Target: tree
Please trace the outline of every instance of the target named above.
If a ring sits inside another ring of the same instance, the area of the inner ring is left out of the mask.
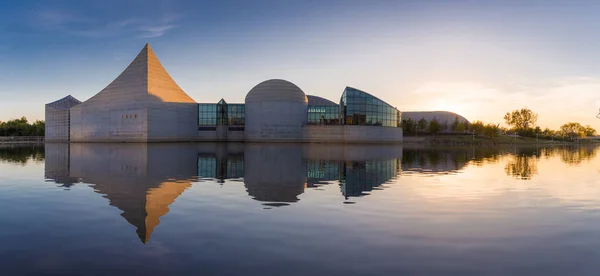
[[[560,134],[567,137],[571,139],[577,138],[584,137],[586,133],[586,128],[581,125],[580,123],[574,122],[568,122],[570,123],[563,124],[560,128]]]
[[[467,126],[465,122],[459,122],[454,130],[455,132],[460,133],[464,133],[466,129],[467,131]]]
[[[422,118],[417,122],[417,126],[418,130],[422,132],[427,128],[428,124],[427,120],[423,118]]]
[[[478,134],[483,134],[485,125],[483,125],[485,124],[481,121],[478,120],[470,124],[470,126],[469,130]]]
[[[454,132],[460,132],[458,131],[457,130],[458,126],[460,122],[459,118],[457,117],[459,116],[455,116],[453,123],[451,125],[451,130]]]
[[[504,117],[506,124],[513,127],[517,132],[523,132],[532,128],[535,124],[537,122],[538,114],[526,108],[523,108],[519,110],[515,110],[511,112],[507,112]]]
[[[402,127],[404,132],[408,133],[412,133],[416,131],[416,125],[414,121],[410,118],[409,118],[405,120],[402,120]]]
[[[10,120],[6,122],[0,122],[0,136],[44,136],[45,130],[45,125],[44,121],[36,121],[33,123],[29,123],[25,117],[18,119]]]
[[[483,127],[483,134],[489,137],[494,137],[498,136],[500,131],[500,127],[499,124],[495,124],[489,123]]]
[[[597,131],[589,125],[586,125],[585,127],[585,131],[584,131],[586,136],[588,137],[595,136],[597,135]]]
[[[435,117],[434,119],[429,122],[428,129],[429,132],[435,135],[435,134],[439,133],[441,129],[441,125],[440,124]]]
[[[448,131],[450,126],[449,125],[447,119],[441,126],[441,130],[442,132],[446,132]]]

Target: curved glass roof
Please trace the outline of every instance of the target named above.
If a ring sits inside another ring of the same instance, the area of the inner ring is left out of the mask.
[[[324,98],[312,95],[307,95],[308,101],[308,105],[311,106],[338,106],[338,104],[334,102]]]

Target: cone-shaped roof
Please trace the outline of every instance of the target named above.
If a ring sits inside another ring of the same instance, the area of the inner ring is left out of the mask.
[[[137,56],[121,74],[105,88],[86,102],[102,102],[106,104],[124,102],[173,102],[194,103],[196,102],[182,90],[169,75],[156,56],[149,44],[146,44]]]

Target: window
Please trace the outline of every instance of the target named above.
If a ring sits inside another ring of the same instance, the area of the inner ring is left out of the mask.
[[[390,105],[367,93],[350,87],[347,87],[342,95],[340,102],[341,110],[339,110],[342,120],[342,124],[351,125],[370,125],[392,127],[399,127],[399,111]]]

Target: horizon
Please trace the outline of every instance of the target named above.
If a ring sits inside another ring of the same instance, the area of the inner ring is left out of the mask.
[[[249,3],[245,1],[225,1],[217,4],[200,1],[135,1],[119,2],[123,9],[111,9],[117,1],[54,1],[26,1],[0,4],[0,30],[8,40],[0,42],[0,78],[0,122],[25,116],[31,121],[44,119],[44,105],[69,95],[84,101],[101,91],[124,70],[146,43],[150,43],[164,67],[183,90],[198,103],[216,103],[222,98],[229,102],[241,102],[252,87],[267,79],[286,79],[297,85],[308,95],[315,95],[337,102],[346,86],[355,87],[380,98],[401,111],[427,111],[442,110],[458,113],[472,122],[477,120],[505,125],[503,117],[506,112],[526,107],[539,114],[538,125],[554,129],[571,121],[598,128],[597,117],[600,101],[594,94],[600,90],[600,64],[590,57],[600,54],[600,38],[590,36],[600,25],[600,19],[595,16],[600,4],[592,1],[548,1],[543,3],[523,3],[519,1],[487,1],[483,3],[468,1],[397,1],[298,1]]]

